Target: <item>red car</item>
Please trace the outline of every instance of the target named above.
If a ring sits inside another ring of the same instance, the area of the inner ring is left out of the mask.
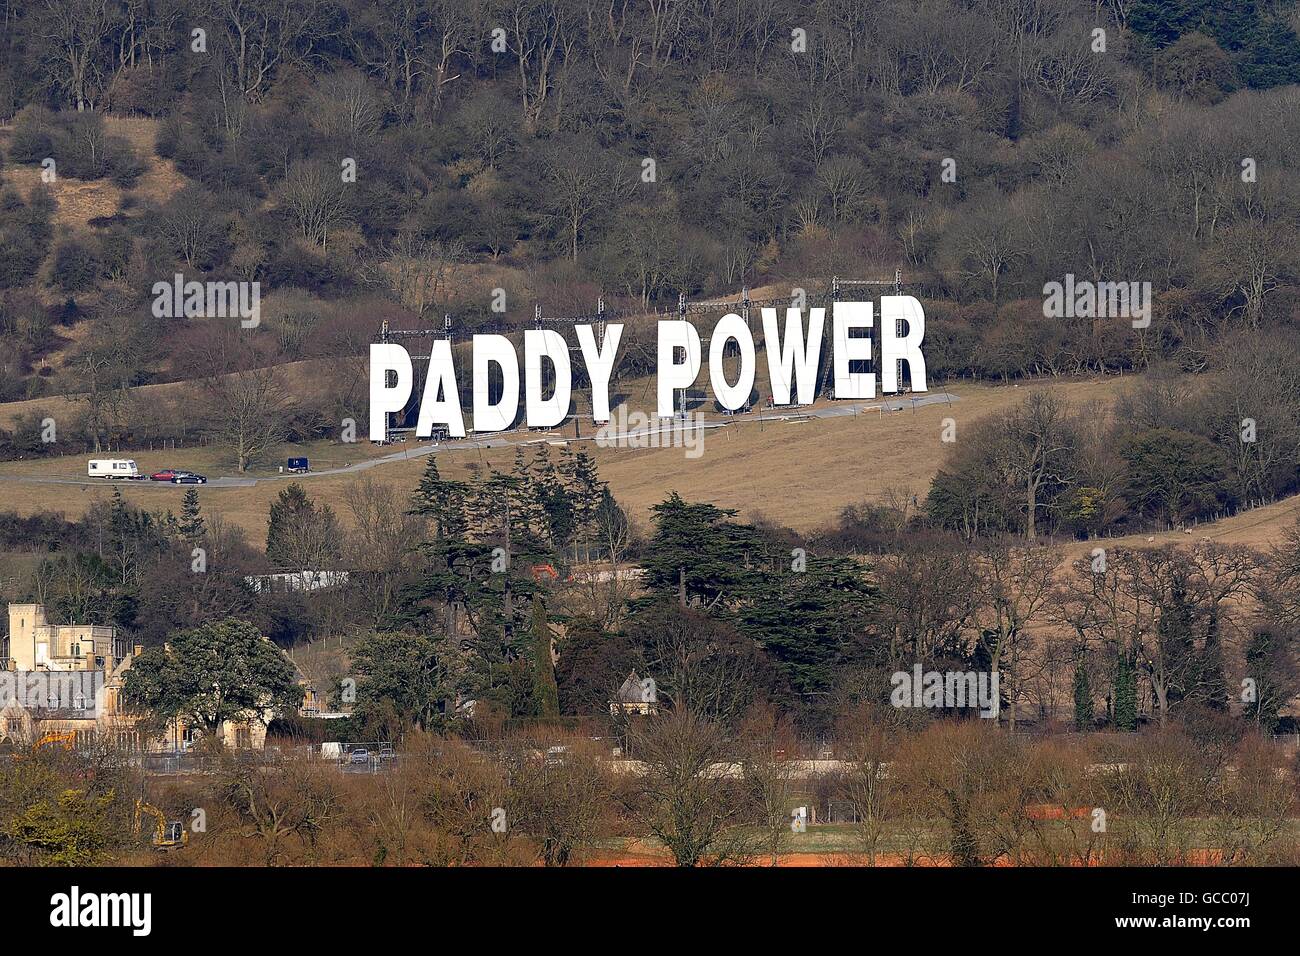
[[[168,468],[150,475],[150,480],[172,482],[181,472],[175,469]]]

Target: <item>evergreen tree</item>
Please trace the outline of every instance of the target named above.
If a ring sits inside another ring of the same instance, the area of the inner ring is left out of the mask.
[[[544,605],[539,595],[533,595],[532,616],[534,695],[537,716],[548,719],[559,717],[559,697],[552,653],[552,636]]]
[[[440,473],[436,455],[430,455],[427,461],[425,471],[414,494],[411,513],[426,517],[433,523],[435,536],[439,538],[457,538],[463,536],[468,528],[464,512],[464,502],[467,491],[465,483],[443,479]]]
[[[165,646],[150,648],[136,658],[126,675],[122,691],[123,701],[133,708],[145,708],[159,717],[184,719],[213,737],[225,721],[238,719],[248,711],[269,707],[282,713],[292,712],[302,702],[302,689],[296,684],[294,669],[287,657],[251,623],[230,618],[211,622],[174,634]]]
[[[559,658],[555,670],[563,713],[567,715],[598,715],[605,712],[617,689],[632,670],[644,668],[644,662],[624,634],[606,633],[594,618],[578,615],[566,621],[566,631],[559,645]]]
[[[878,602],[877,590],[866,580],[866,568],[851,559],[807,557],[804,571],[791,570],[788,557],[761,576],[761,582],[745,595],[745,602],[736,615],[737,629],[755,640],[771,657],[790,690],[799,695],[823,694],[831,688],[840,666],[855,658]]]
[[[515,468],[509,474],[493,470],[487,478],[464,482],[448,481],[440,475],[436,461],[431,458],[413,500],[411,512],[428,516],[434,527],[434,538],[418,547],[425,563],[420,576],[401,594],[399,619],[414,624],[440,614],[442,629],[473,652],[484,699],[495,700],[519,717],[532,714],[531,642],[527,625],[528,602],[538,588],[537,568],[553,562],[553,553],[539,529],[534,477],[521,456],[516,456]],[[458,626],[462,615],[467,629]]]
[[[645,572],[643,583],[649,591],[674,596],[683,607],[696,602],[706,608],[714,608],[722,602],[741,600],[750,593],[758,577],[753,561],[761,552],[761,544],[754,528],[729,521],[737,512],[702,503],[687,503],[675,491],[667,500],[653,508],[656,531],[641,562]]]
[[[430,456],[423,476],[413,496],[411,513],[426,517],[432,525],[433,538],[418,545],[423,561],[420,576],[402,593],[400,617],[408,623],[422,623],[432,614],[439,615],[442,632],[451,638],[458,635],[457,618],[462,613],[473,622],[473,611],[483,600],[483,583],[491,572],[491,546],[471,540],[468,510],[472,492],[469,484],[442,478],[435,456]]]
[[[266,548],[267,558],[278,567],[295,570],[319,570],[339,556],[340,529],[333,511],[328,505],[316,506],[299,483],[294,482],[279,494],[277,501],[272,504],[269,517]]]
[[[358,718],[365,722],[374,721],[385,708],[427,730],[436,725],[444,702],[454,698],[455,690],[438,641],[430,635],[405,632],[373,634],[363,638],[352,653],[352,669],[360,677],[355,712]]]
[[[183,539],[190,543],[196,543],[206,535],[206,525],[201,513],[198,490],[194,488],[186,489],[183,501],[179,530]]]
[[[1172,708],[1194,692],[1198,685],[1198,666],[1194,642],[1196,611],[1189,597],[1185,580],[1180,572],[1172,581],[1157,623],[1156,638],[1166,670],[1171,676],[1167,691],[1168,704]]]
[[[597,553],[603,556],[607,555],[611,541],[622,541],[628,536],[629,522],[626,514],[618,504],[607,486],[601,486],[598,502],[593,513],[591,536],[594,540]],[[591,546],[590,542],[587,548],[590,552]]]
[[[1087,669],[1082,660],[1076,663],[1074,674],[1073,688],[1074,706],[1074,724],[1076,730],[1082,732],[1090,730],[1093,724],[1093,697],[1090,677]]]
[[[1115,728],[1121,731],[1129,732],[1137,730],[1137,678],[1136,669],[1131,653],[1123,649],[1117,657],[1114,685],[1114,705],[1113,720]]]
[[[1292,655],[1293,651],[1284,637],[1268,628],[1259,628],[1252,633],[1244,654],[1246,677],[1254,684],[1249,685],[1252,694],[1243,694],[1244,716],[1266,732],[1275,732],[1280,718],[1280,710],[1293,695],[1297,673]]]
[[[1223,661],[1223,652],[1219,624],[1219,611],[1213,608],[1207,616],[1206,632],[1197,668],[1198,674],[1196,697],[1209,708],[1220,711],[1226,710],[1229,696]]]
[[[600,480],[595,462],[585,450],[574,453],[566,445],[561,454],[560,475],[565,487],[573,514],[575,558],[578,547],[582,548],[584,560],[591,560],[590,550],[594,540],[598,545],[601,535],[601,513],[607,499],[613,501],[606,483]]]

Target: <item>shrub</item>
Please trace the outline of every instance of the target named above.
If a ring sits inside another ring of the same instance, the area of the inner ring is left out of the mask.
[[[72,240],[60,244],[55,251],[50,282],[64,292],[72,293],[85,291],[91,287],[100,274],[102,263],[96,251],[82,242]]]

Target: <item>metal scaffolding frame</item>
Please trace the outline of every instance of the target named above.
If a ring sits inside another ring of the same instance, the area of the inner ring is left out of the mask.
[[[764,308],[793,307],[793,296],[752,299],[746,285],[739,298],[690,301],[684,291],[679,293],[676,312],[679,319],[686,320],[688,316],[721,313],[737,313],[753,333],[753,312]],[[566,328],[586,323],[593,324],[597,348],[603,348],[607,325],[610,320],[642,317],[647,314],[646,309],[607,310],[603,294],[598,299],[595,312],[575,315],[544,316],[541,303],[534,306],[533,325],[538,330],[554,326]],[[896,295],[903,293],[902,269],[896,269],[892,279],[861,279],[833,276],[828,289],[804,295],[804,308],[841,301],[847,289],[890,287]],[[445,339],[454,344],[452,315],[445,314],[442,328],[393,329],[384,319],[380,331],[380,342],[386,344],[400,338],[428,338]],[[424,375],[414,374],[411,403],[399,413],[404,421],[409,415],[411,405],[417,404],[427,379],[430,354],[411,354],[412,363],[425,362]],[[830,324],[823,326],[823,372],[819,374],[815,394],[824,394],[832,369],[826,339],[830,334]],[[493,325],[476,328],[472,334],[507,334],[522,332],[522,328]],[[686,417],[687,389],[681,389],[680,415]],[[903,379],[903,359],[897,361],[897,379],[901,391]],[[902,320],[897,320],[895,332],[903,335]],[[580,346],[569,343],[570,352],[580,351]],[[701,350],[710,340],[705,335],[701,340]]]

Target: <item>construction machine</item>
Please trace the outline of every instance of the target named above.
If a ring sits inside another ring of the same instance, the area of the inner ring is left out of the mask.
[[[14,752],[9,755],[15,761],[25,761],[46,747],[53,745],[59,745],[64,752],[69,752],[73,749],[76,738],[75,732],[47,732],[36,741],[29,753],[22,753]],[[14,742],[10,738],[10,745]]]
[[[155,849],[164,852],[183,847],[188,843],[188,834],[180,821],[168,821],[162,811],[141,799],[136,799],[134,817],[134,835],[140,837],[142,816],[147,815],[155,820],[155,832],[151,843]]]

